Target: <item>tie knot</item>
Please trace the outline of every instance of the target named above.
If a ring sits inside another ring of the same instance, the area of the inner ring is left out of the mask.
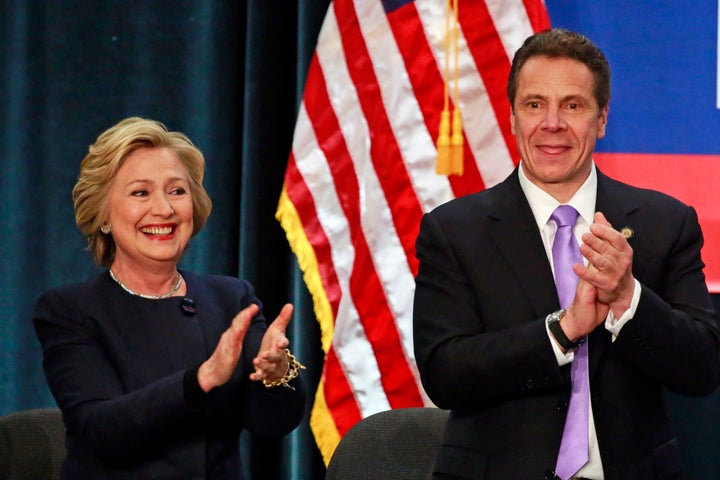
[[[579,214],[576,209],[569,205],[561,205],[556,208],[551,216],[551,218],[557,223],[558,227],[567,226],[574,226],[576,221]]]

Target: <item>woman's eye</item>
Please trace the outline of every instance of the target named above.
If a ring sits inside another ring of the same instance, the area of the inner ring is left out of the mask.
[[[185,188],[181,187],[174,189],[171,192],[172,194],[177,195],[183,195],[187,193],[187,191]]]
[[[136,190],[132,192],[131,195],[135,197],[143,197],[148,195],[146,194],[148,194],[146,190]]]

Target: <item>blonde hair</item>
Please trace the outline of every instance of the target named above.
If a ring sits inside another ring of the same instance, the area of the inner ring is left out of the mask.
[[[204,176],[204,158],[202,153],[185,134],[178,132],[171,132],[161,122],[137,117],[131,117],[123,120],[100,134],[94,144],[89,147],[89,152],[81,162],[78,180],[72,191],[76,223],[79,229],[88,238],[88,248],[97,264],[102,267],[109,267],[114,260],[116,247],[112,235],[103,234],[99,229],[107,221],[108,207],[108,195],[111,182],[129,155],[139,148],[166,148],[174,152],[189,174],[189,185],[193,206],[193,236],[201,230],[210,214],[212,207],[212,202],[202,184]]]

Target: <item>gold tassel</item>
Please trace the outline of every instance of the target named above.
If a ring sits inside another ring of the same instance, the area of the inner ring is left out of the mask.
[[[445,70],[444,81],[444,106],[441,116],[437,141],[437,150],[436,173],[444,175],[462,175],[464,170],[464,144],[461,113],[459,107],[458,76],[458,32],[459,28],[458,9],[458,0],[453,0],[453,25],[450,29],[451,7],[450,0],[446,0]],[[450,65],[451,43],[454,64],[453,73],[454,90],[453,95],[453,106],[452,125],[450,121],[450,91],[449,87],[450,77]]]
[[[441,115],[441,119],[439,129],[439,134],[437,140],[437,150],[436,173],[442,175],[448,175],[452,173],[451,164],[450,135],[450,127],[449,110],[444,109]]]
[[[446,25],[445,48],[444,81],[444,104],[441,116],[437,141],[436,144],[437,150],[436,169],[436,173],[442,175],[449,175],[451,171],[450,144],[450,121],[449,98],[449,86],[448,82],[449,72],[449,60],[450,44],[449,39],[450,5],[450,0],[446,0]]]
[[[456,107],[453,112],[452,133],[450,141],[450,160],[451,170],[450,174],[463,175],[464,171],[464,145],[461,114],[460,110]]]

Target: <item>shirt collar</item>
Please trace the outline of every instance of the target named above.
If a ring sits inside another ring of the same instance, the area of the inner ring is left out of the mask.
[[[521,164],[518,168],[520,185],[529,203],[539,229],[543,229],[553,212],[560,204],[555,198],[530,181],[524,173]],[[587,225],[593,224],[597,192],[597,177],[596,168],[593,161],[591,167],[591,171],[588,177],[571,199],[566,204],[573,206]]]

